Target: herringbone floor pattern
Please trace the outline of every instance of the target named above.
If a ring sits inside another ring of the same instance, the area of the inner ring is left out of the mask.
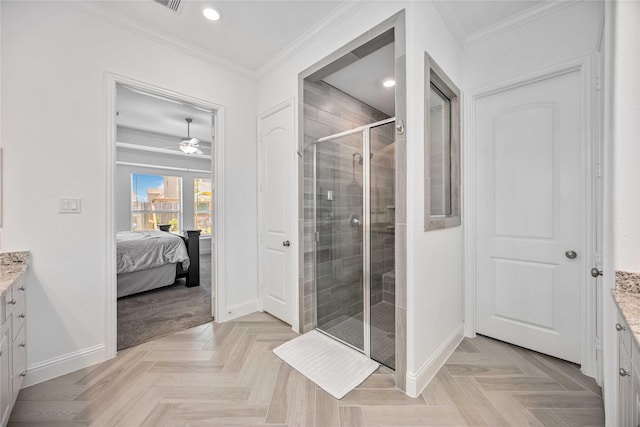
[[[483,337],[465,339],[419,398],[413,399],[395,389],[389,369],[382,368],[339,402],[278,359],[272,352],[273,348],[295,336],[288,326],[265,313],[257,313],[223,324],[206,324],[122,351],[115,359],[25,389],[20,392],[9,426],[202,426],[206,425],[333,426],[598,426],[605,424],[600,390],[593,380],[582,375],[576,366]]]

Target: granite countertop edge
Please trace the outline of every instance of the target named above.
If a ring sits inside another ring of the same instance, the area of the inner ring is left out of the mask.
[[[19,276],[27,270],[30,260],[30,255],[28,251],[17,251],[13,252],[0,252],[0,297],[4,296],[7,291]]]
[[[640,273],[627,272],[623,271],[616,271],[616,288],[612,292],[613,298],[621,313],[634,335],[636,346],[640,347]]]

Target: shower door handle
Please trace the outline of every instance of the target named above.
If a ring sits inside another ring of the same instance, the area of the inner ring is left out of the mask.
[[[287,240],[282,242],[283,246],[288,247],[289,247],[291,243],[289,242],[291,241]]]

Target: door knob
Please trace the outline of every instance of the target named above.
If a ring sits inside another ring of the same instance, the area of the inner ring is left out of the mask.
[[[287,240],[282,242],[283,246],[288,247],[290,246],[290,242],[291,241]]]
[[[596,278],[603,275],[603,272],[597,268],[595,268],[595,267],[591,269],[591,275],[595,278]]]
[[[575,251],[571,250],[568,250],[570,251],[566,251],[565,254],[568,259],[575,259],[577,257],[577,253]]]

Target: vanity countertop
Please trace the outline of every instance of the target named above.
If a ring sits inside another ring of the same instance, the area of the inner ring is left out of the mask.
[[[30,257],[28,251],[21,251],[19,252],[6,252],[0,253],[0,296],[4,295],[7,290],[21,274],[25,272],[29,264]]]
[[[635,273],[620,271],[616,271],[616,289],[611,292],[617,305],[632,331],[635,337],[636,343],[640,346],[640,273]]]

